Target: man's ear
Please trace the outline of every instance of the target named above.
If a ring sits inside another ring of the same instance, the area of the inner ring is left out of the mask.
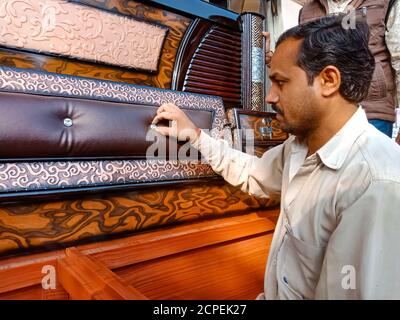
[[[321,95],[324,97],[328,97],[338,92],[341,84],[341,75],[339,70],[334,66],[326,66],[320,73],[318,77],[320,87],[321,91]]]

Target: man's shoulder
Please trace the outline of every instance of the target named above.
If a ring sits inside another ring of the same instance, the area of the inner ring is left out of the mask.
[[[351,160],[366,168],[372,180],[390,180],[400,182],[400,146],[398,145],[391,139],[370,125],[357,140],[352,153]]]

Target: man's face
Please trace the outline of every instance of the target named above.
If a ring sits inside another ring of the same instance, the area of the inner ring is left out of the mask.
[[[296,63],[298,54],[302,41],[289,38],[281,43],[277,48],[272,59],[269,72],[272,86],[266,99],[268,103],[272,104],[274,109],[277,113],[277,119],[282,130],[296,135],[302,137],[306,137],[317,127],[320,117],[320,101],[315,86],[309,86],[306,74]]]

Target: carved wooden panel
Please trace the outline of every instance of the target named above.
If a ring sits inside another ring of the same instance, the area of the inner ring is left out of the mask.
[[[143,70],[156,72],[163,43],[168,29],[161,26],[91,7],[62,0],[3,0],[0,4],[0,45],[29,51],[40,52],[90,61]]]
[[[277,204],[269,201],[253,198],[243,193],[238,189],[225,184],[221,185],[216,184],[212,186],[191,186],[172,189],[161,189],[150,191],[130,192],[113,195],[94,195],[90,198],[83,198],[58,201],[35,202],[24,204],[3,204],[0,208],[0,255],[9,252],[22,252],[30,249],[44,247],[49,248],[85,240],[92,240],[99,237],[113,234],[130,233],[142,230],[204,218],[225,215],[263,208]]]
[[[191,19],[174,13],[137,2],[125,0],[108,0],[104,1],[96,0],[82,0],[77,2],[120,14],[141,19],[145,21],[167,27],[169,30],[162,49],[158,73],[154,74],[143,72],[133,71],[125,68],[109,66],[76,60],[60,58],[37,53],[28,53],[12,49],[8,49],[4,48],[0,49],[0,65],[7,66],[40,70],[63,74],[73,75],[138,84],[153,86],[161,88],[170,88],[174,63],[180,42],[187,28],[190,23]]]
[[[182,90],[184,91],[221,96],[226,107],[230,107],[234,106],[239,107],[241,104],[241,33],[218,26],[212,26],[202,39],[191,60],[184,79]]]

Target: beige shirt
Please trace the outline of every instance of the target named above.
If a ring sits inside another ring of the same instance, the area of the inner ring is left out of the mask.
[[[214,169],[233,185],[240,186],[241,190],[258,197],[281,197],[281,211],[271,245],[266,271],[264,294],[258,298],[275,299],[362,299],[400,298],[400,147],[368,123],[364,110],[359,108],[346,125],[317,152],[307,158],[307,145],[300,143],[293,135],[285,143],[268,151],[260,158],[234,150],[223,140],[215,140],[203,132],[193,144]]]

